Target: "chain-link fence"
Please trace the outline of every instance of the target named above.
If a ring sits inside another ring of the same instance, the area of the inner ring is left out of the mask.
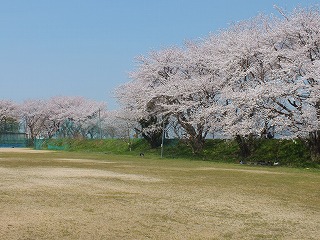
[[[4,133],[0,133],[0,147],[27,147],[28,143],[27,135],[24,133],[17,133],[13,132],[9,133],[8,132]]]

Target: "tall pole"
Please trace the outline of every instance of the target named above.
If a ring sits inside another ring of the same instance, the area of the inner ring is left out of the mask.
[[[129,124],[127,122],[127,128],[128,138],[128,142],[129,150],[131,153],[132,148],[131,150],[131,145],[130,132]]]
[[[99,107],[99,138],[102,139],[102,135],[101,122],[101,112],[100,114],[101,110]]]
[[[164,120],[163,118],[162,129],[162,134],[161,149],[161,159],[163,157],[163,153],[164,143],[165,132],[164,125]]]

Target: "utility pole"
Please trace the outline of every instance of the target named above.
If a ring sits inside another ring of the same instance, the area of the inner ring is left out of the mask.
[[[161,149],[161,158],[163,158],[163,153],[164,143],[165,131],[164,126],[164,122],[165,122],[163,118],[162,129],[162,134]]]
[[[99,138],[102,139],[102,135],[101,122],[101,110],[99,107],[99,112],[98,116],[99,120]]]

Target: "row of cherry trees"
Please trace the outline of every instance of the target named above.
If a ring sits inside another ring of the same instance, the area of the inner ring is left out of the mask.
[[[297,9],[288,15],[279,9],[280,18],[259,15],[253,19],[239,23],[199,41],[186,43],[183,47],[171,47],[150,53],[146,56],[138,56],[138,65],[135,71],[131,73],[132,81],[119,87],[116,92],[123,114],[138,122],[154,120],[145,131],[156,131],[163,126],[163,121],[169,119],[181,128],[187,141],[195,153],[201,152],[204,145],[204,140],[209,132],[219,132],[224,135],[235,137],[239,143],[244,155],[250,153],[247,143],[253,137],[264,137],[276,134],[281,137],[293,138],[300,137],[308,140],[313,154],[319,160],[320,152],[320,14],[318,8]]]
[[[101,136],[103,127],[105,127],[105,121],[107,113],[105,103],[89,100],[82,97],[53,97],[47,100],[27,100],[20,104],[18,104],[8,100],[0,100],[0,121],[6,125],[9,123],[20,123],[28,135],[32,140],[36,138],[68,137],[90,137],[92,138]]]

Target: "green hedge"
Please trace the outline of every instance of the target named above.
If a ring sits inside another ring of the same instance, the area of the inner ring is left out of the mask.
[[[102,152],[108,154],[115,154],[138,155],[143,152],[145,156],[152,157],[160,157],[161,148],[151,149],[146,141],[142,139],[132,139],[130,144],[127,142],[120,139],[89,140],[87,139],[53,139],[51,140],[47,140],[45,145],[42,147],[49,149],[60,150],[64,149],[70,151]],[[319,165],[311,162],[310,155],[308,150],[303,142],[299,140],[294,140],[265,139],[263,140],[258,140],[257,147],[250,157],[244,160],[253,164],[259,162],[278,162],[282,165],[300,167],[304,167],[308,166],[313,167],[319,167]],[[236,141],[232,140],[210,139],[206,140],[205,147],[203,153],[198,155],[193,155],[190,147],[187,146],[183,141],[166,139],[164,143],[163,154],[163,158],[186,158],[192,160],[199,160],[238,163],[241,159],[239,156],[240,151]]]

